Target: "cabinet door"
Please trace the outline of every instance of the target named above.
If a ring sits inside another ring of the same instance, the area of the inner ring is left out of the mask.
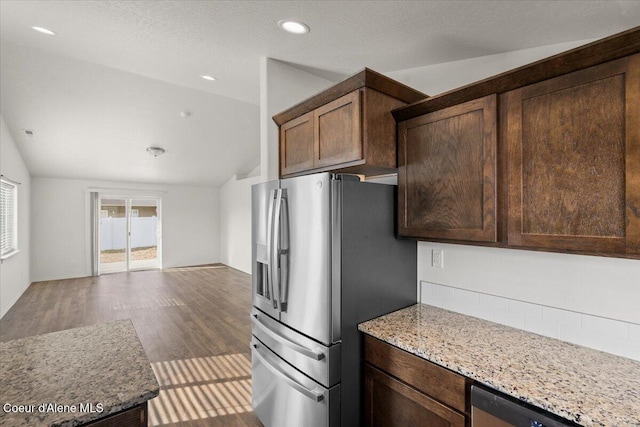
[[[640,54],[593,67],[511,91],[505,95],[506,127],[509,164],[509,204],[508,245],[598,253],[640,254]]]
[[[146,427],[148,424],[148,419],[147,415],[148,411],[147,406],[147,402],[144,403],[114,415],[109,416],[100,420],[87,424],[88,427]]]
[[[315,121],[315,155],[314,167],[316,168],[334,165],[362,159],[361,118],[361,108],[360,91],[356,90],[323,106],[318,108],[314,111]]]
[[[364,393],[365,427],[404,427],[408,426],[417,427],[465,427],[465,416],[423,394],[403,383],[367,364],[365,368],[365,389]]]
[[[303,171],[313,168],[314,142],[314,121],[313,112],[310,112],[288,122],[284,124],[280,127],[280,175],[285,175]]]
[[[410,237],[491,242],[497,241],[496,206],[496,179],[497,117],[496,94],[431,113],[400,123],[398,131],[399,149],[399,168],[398,172],[399,196],[399,234]]]

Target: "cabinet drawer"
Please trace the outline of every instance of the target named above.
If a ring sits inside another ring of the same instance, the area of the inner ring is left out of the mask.
[[[470,384],[468,379],[439,366],[369,336],[364,335],[365,361],[403,381],[420,391],[435,397],[441,402],[463,413],[468,413],[467,397]]]

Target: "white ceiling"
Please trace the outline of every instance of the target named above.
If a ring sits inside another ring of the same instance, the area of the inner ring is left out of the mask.
[[[42,176],[183,184],[220,185],[235,173],[246,173],[259,164],[259,58],[266,57],[282,60],[335,80],[367,66],[381,73],[569,41],[603,37],[640,24],[640,1],[626,1],[214,1],[1,1],[0,6],[0,34],[1,112],[33,176]],[[285,18],[301,19],[311,27],[309,35],[295,36],[282,32],[275,24]],[[152,144],[166,148],[166,154],[154,159],[143,150]],[[29,28],[34,25],[50,28],[59,34],[54,37],[42,35]],[[202,81],[201,74],[210,74],[219,79],[214,82]],[[35,137],[26,137],[20,129],[33,129]],[[187,109],[193,115],[185,120],[178,114]]]

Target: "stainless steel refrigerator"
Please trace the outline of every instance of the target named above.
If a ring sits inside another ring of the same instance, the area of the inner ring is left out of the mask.
[[[253,284],[252,333],[252,398],[254,411],[265,427],[353,427],[359,425],[361,406],[361,341],[357,328],[358,323],[416,303],[416,242],[395,238],[395,186],[361,182],[355,176],[321,173],[259,184],[252,186],[252,280]]]

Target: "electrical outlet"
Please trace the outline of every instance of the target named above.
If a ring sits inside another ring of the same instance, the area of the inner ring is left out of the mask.
[[[437,249],[432,249],[432,266],[435,267],[440,268],[444,268],[443,259],[443,250]]]

